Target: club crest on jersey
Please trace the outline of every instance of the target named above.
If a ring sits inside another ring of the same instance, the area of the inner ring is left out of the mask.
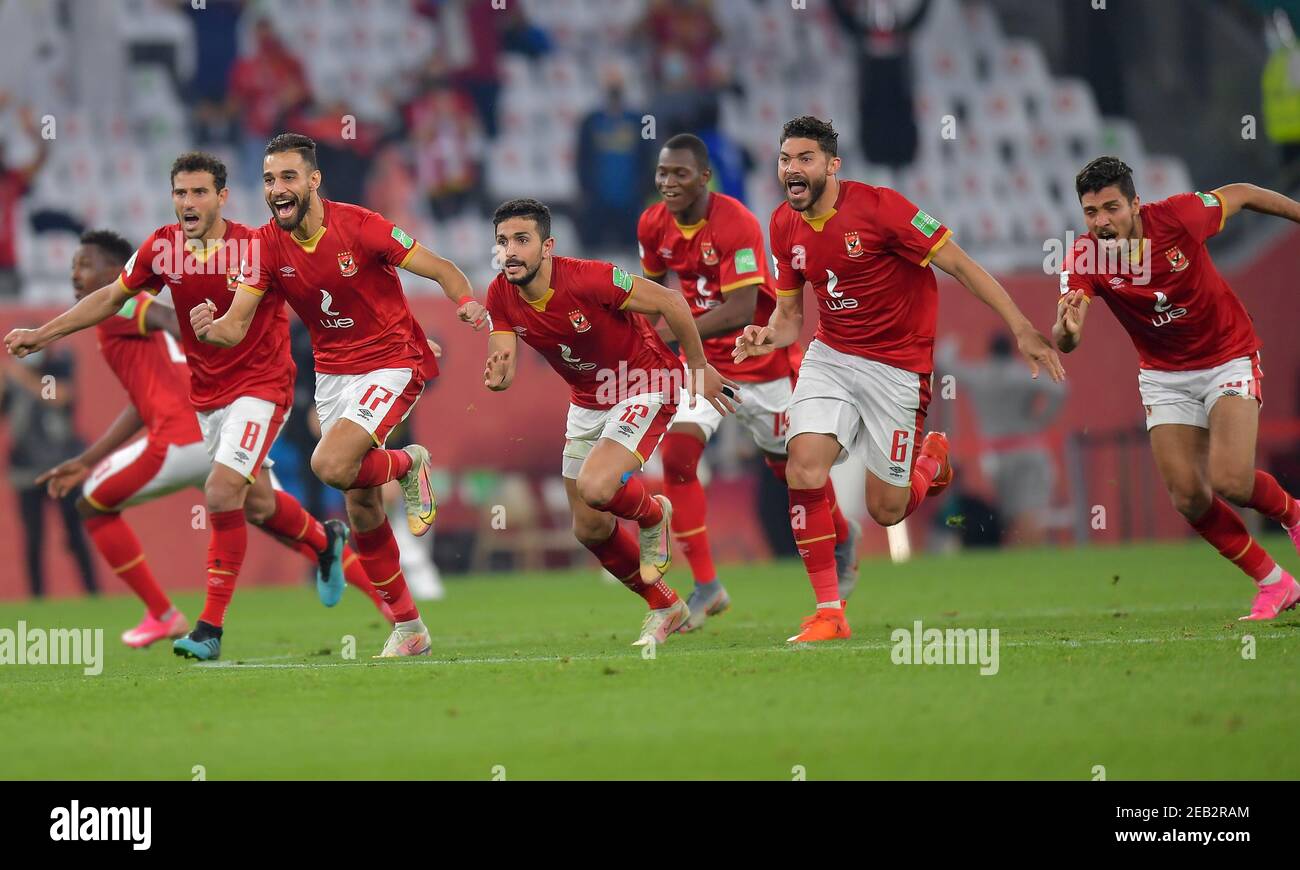
[[[338,254],[338,261],[341,275],[344,277],[350,277],[355,275],[358,270],[355,260],[351,251],[343,251]]]
[[[230,267],[227,271],[227,287],[230,292],[236,292],[240,283],[241,271],[240,267]]]
[[[1179,248],[1175,247],[1165,252],[1173,272],[1180,272],[1188,267],[1189,262]]]
[[[575,309],[569,313],[569,319],[576,332],[581,333],[590,330],[591,324],[582,311]]]
[[[716,266],[719,262],[719,254],[711,241],[701,241],[701,254],[704,263],[709,266]]]
[[[858,232],[845,232],[844,239],[847,253],[849,257],[860,257],[864,252],[859,236]]]

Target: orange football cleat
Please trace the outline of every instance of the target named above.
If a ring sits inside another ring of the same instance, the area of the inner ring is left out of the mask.
[[[831,608],[819,608],[801,623],[801,631],[798,635],[788,638],[789,643],[804,643],[849,638],[851,634],[843,609]]]
[[[933,480],[927,491],[927,497],[932,497],[946,489],[953,479],[954,472],[949,460],[949,445],[945,432],[930,432],[925,437],[920,451],[921,455],[933,458],[940,463],[940,470]]]

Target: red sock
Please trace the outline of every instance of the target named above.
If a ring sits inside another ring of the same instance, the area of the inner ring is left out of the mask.
[[[671,606],[677,599],[676,593],[661,580],[651,584],[644,584],[640,578],[639,545],[634,534],[626,527],[616,523],[615,530],[607,540],[599,545],[585,545],[598,559],[604,568],[616,577],[630,590],[642,597],[651,609],[660,609]]]
[[[367,596],[382,614],[385,601],[366,573],[364,566],[357,553],[349,546],[345,546],[343,550],[343,566],[345,581],[356,588]]]
[[[848,537],[849,531],[846,519],[839,506],[832,481],[828,478],[825,488],[831,512],[832,521],[834,525],[837,543],[843,541]],[[765,462],[777,478],[784,484],[788,484],[786,480],[786,459],[777,460],[765,455]],[[677,504],[674,500],[674,510]]]
[[[631,520],[643,528],[655,525],[663,520],[663,511],[659,501],[652,496],[638,477],[632,476],[624,483],[609,502],[598,508],[609,512],[619,518]]]
[[[310,558],[314,561],[317,555],[325,549],[327,539],[323,524],[307,512],[294,496],[282,491],[275,491],[276,509],[272,516],[261,524],[261,528],[276,535],[305,544],[312,554]]]
[[[358,489],[375,487],[404,476],[410,469],[412,462],[410,454],[403,450],[376,448],[368,451],[362,460],[357,475],[350,488]]]
[[[1300,504],[1283,489],[1272,475],[1261,470],[1256,470],[1254,474],[1254,487],[1249,501],[1246,506],[1252,508],[1289,529],[1300,523]]]
[[[929,456],[918,455],[915,460],[911,478],[910,491],[908,504],[904,514],[904,518],[910,515],[919,505],[923,501],[934,478],[942,468],[939,461]]]
[[[803,560],[819,605],[832,602],[839,607],[838,581],[834,557],[835,533],[824,486],[813,489],[788,489],[792,530],[799,553]]]
[[[405,622],[419,618],[419,612],[413,601],[400,567],[400,550],[386,518],[381,525],[367,532],[355,531],[353,535],[353,545],[363,568],[378,593],[389,605],[397,622]]]
[[[242,509],[210,513],[209,518],[211,526],[211,536],[208,550],[207,571],[208,575],[205,605],[199,619],[218,628],[223,625],[224,615],[233,595],[247,546],[247,527]]]
[[[131,526],[118,513],[97,515],[86,520],[84,524],[95,547],[114,573],[118,575],[145,604],[151,616],[158,618],[171,608],[170,599],[157,584],[148,565],[140,543]]]
[[[1266,578],[1277,565],[1249,534],[1242,520],[1223,500],[1216,496],[1208,510],[1197,520],[1190,525],[1221,554],[1257,582]]]
[[[665,493],[673,504],[671,530],[690,566],[696,583],[708,583],[716,580],[717,572],[713,562],[706,523],[706,496],[697,474],[698,461],[704,449],[705,444],[693,436],[670,432],[664,437],[660,450],[664,471]]]

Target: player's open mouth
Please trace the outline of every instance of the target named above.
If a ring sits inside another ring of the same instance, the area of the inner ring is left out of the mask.
[[[790,194],[797,196],[803,194],[807,189],[807,182],[800,180],[787,181],[787,189]]]
[[[190,230],[196,228],[199,222],[199,215],[192,213],[186,213],[181,217],[181,222],[185,229]]]
[[[283,219],[288,219],[293,216],[296,209],[296,199],[289,197],[274,200],[272,204],[278,218]]]

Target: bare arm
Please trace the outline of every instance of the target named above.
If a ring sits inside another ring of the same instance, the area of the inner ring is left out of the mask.
[[[114,282],[85,296],[71,308],[36,329],[14,329],[6,336],[5,343],[10,353],[18,358],[42,349],[59,338],[95,325],[114,315],[130,297],[121,281]]]
[[[994,310],[1004,321],[1016,339],[1021,353],[1029,363],[1032,377],[1037,378],[1040,366],[1046,369],[1054,381],[1063,380],[1065,374],[1059,358],[1045,336],[1038,332],[1015,304],[1000,283],[969,256],[956,242],[950,240],[934,254],[932,263],[957,280],[975,296]]]
[[[503,391],[509,388],[513,381],[516,371],[516,356],[518,337],[512,332],[492,332],[489,337],[489,354],[484,373],[484,383],[487,388],[494,391]]]
[[[179,330],[177,311],[170,306],[155,301],[145,311],[144,323],[146,331],[163,331],[168,333],[178,340],[181,338]]]
[[[738,363],[751,356],[761,356],[790,345],[797,341],[803,327],[803,292],[802,287],[779,295],[777,304],[767,324],[754,324],[747,326],[737,339],[733,359]]]
[[[62,498],[83,482],[99,462],[134,436],[143,428],[143,422],[133,404],[128,404],[101,437],[78,456],[71,458],[44,472],[35,479],[37,485],[46,484],[49,496]]]
[[[476,330],[481,329],[487,322],[485,307],[473,300],[473,290],[466,276],[453,262],[438,255],[417,243],[402,265],[403,269],[436,282],[450,300],[458,306],[457,315],[461,320],[472,324]]]
[[[226,314],[214,320],[215,306],[209,300],[197,305],[190,311],[190,320],[196,336],[202,341],[222,347],[232,347],[240,343],[246,335],[261,299],[260,295],[241,284]]]
[[[702,339],[732,332],[752,322],[757,303],[758,285],[750,285],[737,288],[723,294],[723,303],[716,308],[710,309],[695,319],[695,325]]]
[[[1294,222],[1300,223],[1300,203],[1283,194],[1248,183],[1233,183],[1219,188],[1214,191],[1222,199],[1224,219],[1234,216],[1243,209],[1285,218]]]

